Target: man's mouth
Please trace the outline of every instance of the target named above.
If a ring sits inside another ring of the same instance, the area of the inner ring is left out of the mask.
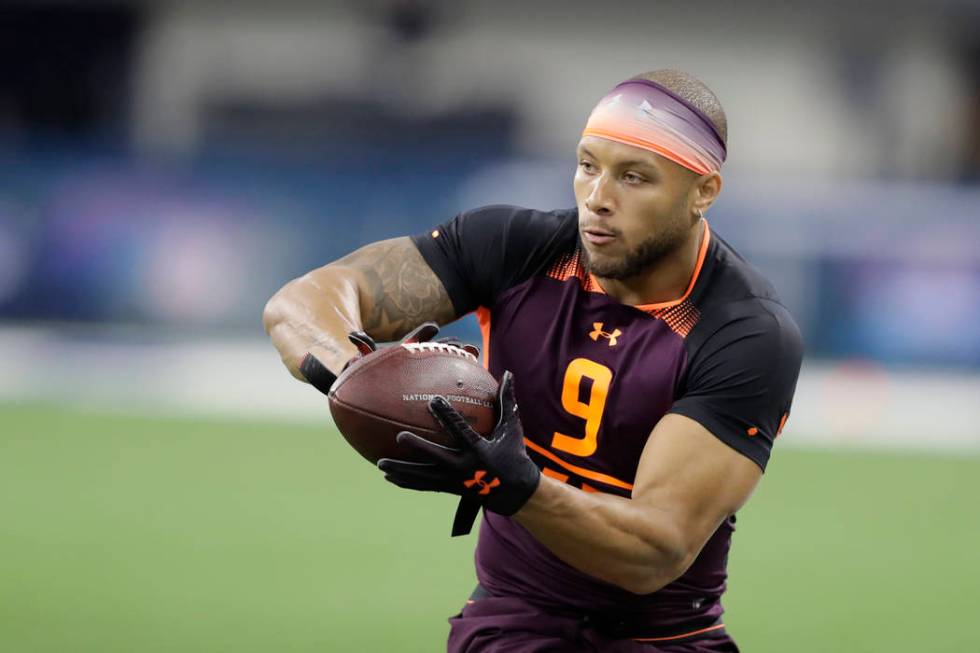
[[[586,228],[581,231],[583,238],[591,244],[599,246],[609,243],[616,239],[616,234],[606,230],[594,228]]]

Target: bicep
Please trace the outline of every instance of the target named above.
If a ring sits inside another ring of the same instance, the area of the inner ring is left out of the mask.
[[[666,414],[655,427],[643,450],[634,483],[632,500],[663,514],[672,525],[678,547],[686,552],[688,566],[721,523],[745,503],[760,480],[762,472],[758,465],[720,440],[699,423],[682,415]]]
[[[362,328],[375,339],[386,341],[398,339],[423,322],[434,321],[441,325],[452,321],[458,317],[444,285],[423,258],[415,244],[407,236],[371,243],[359,249],[332,264],[350,271],[358,292]]]

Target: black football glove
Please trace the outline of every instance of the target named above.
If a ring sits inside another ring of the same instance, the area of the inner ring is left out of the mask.
[[[307,353],[300,364],[299,371],[310,384],[322,393],[326,395],[338,377],[311,353]],[[354,362],[377,351],[378,347],[374,340],[364,331],[355,331],[348,334],[348,339],[358,350],[358,355],[346,362],[341,371],[345,370]],[[439,326],[433,322],[426,322],[414,329],[403,338],[399,344],[426,342],[430,341],[438,334]],[[457,339],[449,338],[441,338],[438,342],[463,349],[477,357],[481,354],[479,348],[472,345],[460,343]]]
[[[385,474],[385,479],[401,487],[424,491],[436,491],[456,494],[462,497],[454,522],[453,536],[468,533],[481,505],[493,512],[504,515],[513,515],[527,502],[539,484],[541,472],[527,455],[513,387],[513,374],[505,371],[499,391],[500,418],[489,439],[484,438],[470,427],[465,418],[456,411],[444,397],[438,396],[429,401],[430,411],[457,447],[445,447],[406,431],[399,433],[397,441],[421,454],[428,462],[413,462],[385,458],[378,461],[378,466]]]

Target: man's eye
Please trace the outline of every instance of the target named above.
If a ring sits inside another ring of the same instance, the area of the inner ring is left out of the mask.
[[[583,169],[584,172],[589,173],[593,172],[595,169],[594,165],[590,162],[584,160],[579,162],[579,166]]]
[[[629,183],[641,183],[645,180],[641,176],[634,173],[626,173],[623,178]]]

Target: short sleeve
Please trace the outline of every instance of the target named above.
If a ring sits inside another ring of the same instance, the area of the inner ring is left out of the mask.
[[[724,442],[752,460],[765,470],[774,441],[789,415],[803,356],[802,338],[795,322],[782,306],[769,302],[757,301],[758,310],[748,310],[743,306],[729,312],[721,326],[717,326],[692,353],[682,394],[669,411],[695,420]]]
[[[485,207],[461,213],[448,221],[412,238],[424,259],[444,285],[459,316],[483,306],[491,307],[500,293],[537,273],[556,252],[575,238],[577,221],[574,210],[544,212],[517,207],[500,205]]]

